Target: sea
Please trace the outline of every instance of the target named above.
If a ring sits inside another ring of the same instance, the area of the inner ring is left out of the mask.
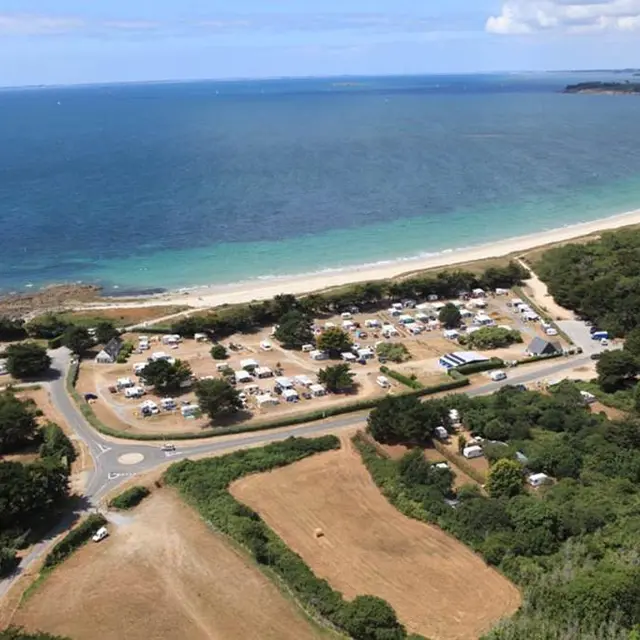
[[[404,260],[569,225],[640,208],[640,97],[562,94],[565,84],[588,80],[628,79],[618,73],[562,73],[289,79],[44,87],[0,90],[0,292],[34,290],[53,283],[83,282],[103,285],[107,293],[139,292],[262,280]]]

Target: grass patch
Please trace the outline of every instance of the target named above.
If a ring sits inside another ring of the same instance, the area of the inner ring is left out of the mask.
[[[423,389],[423,385],[415,378],[409,377],[402,374],[385,366],[380,366],[380,372],[392,378],[408,387],[412,389],[417,390]]]
[[[80,326],[83,326],[88,328],[96,326],[99,322],[107,320],[113,322],[115,326],[121,328],[147,322],[170,315],[188,311],[191,307],[184,305],[169,305],[165,306],[144,307],[136,308],[114,308],[95,310],[65,312],[58,315],[64,320]]]
[[[603,405],[617,409],[626,412],[631,412],[635,409],[634,397],[634,393],[633,389],[618,390],[612,393],[608,393],[602,390],[596,382],[578,381],[575,384],[579,389],[593,394]]]

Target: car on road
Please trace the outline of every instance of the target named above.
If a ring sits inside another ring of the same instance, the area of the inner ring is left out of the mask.
[[[101,527],[101,528],[97,530],[95,534],[92,536],[92,540],[97,543],[105,539],[109,535],[108,531],[106,527]]]
[[[164,452],[175,452],[176,448],[174,444],[168,443],[164,443],[160,449]]]
[[[600,353],[593,353],[592,355],[591,353],[590,359],[595,361],[600,359],[602,354]]]

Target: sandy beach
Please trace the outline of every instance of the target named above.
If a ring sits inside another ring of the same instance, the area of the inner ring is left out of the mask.
[[[123,301],[114,300],[111,304],[89,304],[83,308],[133,307],[176,304],[187,305],[199,308],[241,303],[272,298],[279,294],[285,293],[297,295],[353,283],[392,278],[411,272],[504,256],[533,249],[545,245],[564,242],[603,231],[640,224],[640,209],[597,220],[467,248],[442,252],[434,255],[350,268],[331,270],[310,274],[252,281],[241,283],[205,287],[169,292],[155,296]]]

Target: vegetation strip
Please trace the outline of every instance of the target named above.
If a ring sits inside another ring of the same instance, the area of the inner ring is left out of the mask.
[[[259,565],[267,567],[285,583],[303,607],[356,640],[401,640],[408,637],[404,628],[397,620],[395,613],[388,603],[373,596],[359,596],[349,603],[324,580],[317,578],[299,555],[290,550],[256,513],[233,498],[227,489],[231,483],[249,474],[263,472],[288,465],[317,453],[338,449],[340,445],[336,436],[325,436],[317,439],[300,439],[292,438],[257,449],[239,451],[220,457],[195,462],[187,460],[172,465],[164,476],[167,483],[178,489],[185,500],[197,509],[203,518],[217,530],[227,535],[246,549]],[[413,634],[412,639],[417,640],[421,637]]]
[[[127,510],[136,506],[145,498],[150,494],[150,490],[146,487],[138,485],[126,490],[112,499],[109,503],[110,507],[122,510]]]

